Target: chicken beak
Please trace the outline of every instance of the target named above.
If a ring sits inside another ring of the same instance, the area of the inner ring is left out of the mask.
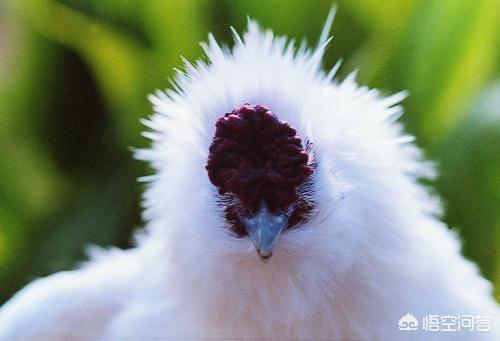
[[[272,251],[274,246],[283,230],[288,226],[288,216],[281,212],[271,213],[265,204],[262,203],[256,215],[241,217],[241,221],[253,242],[254,245],[262,261],[268,260],[272,255]]]

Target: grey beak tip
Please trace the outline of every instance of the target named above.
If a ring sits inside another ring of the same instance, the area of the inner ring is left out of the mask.
[[[267,263],[272,256],[274,254],[271,252],[261,252],[259,249],[258,254],[260,259],[263,263]]]

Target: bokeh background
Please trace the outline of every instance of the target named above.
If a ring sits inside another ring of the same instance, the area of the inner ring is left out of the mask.
[[[316,42],[332,1],[290,0],[178,0],[112,0],[0,0],[0,304],[31,279],[73,267],[84,258],[86,245],[129,247],[131,232],[141,226],[140,209],[141,186],[135,179],[151,172],[146,165],[132,159],[130,148],[147,146],[147,140],[141,137],[140,118],[148,116],[152,109],[145,96],[158,88],[167,88],[175,66],[180,66],[180,54],[192,60],[203,56],[198,42],[205,39],[209,30],[221,41],[231,44],[230,24],[240,31],[244,30],[248,15],[274,31],[301,40],[304,36],[312,45]],[[333,30],[334,38],[325,59],[325,68],[329,68],[341,57],[344,62],[338,77],[342,78],[357,68],[359,82],[389,93],[407,89],[411,95],[403,102],[407,112],[402,119],[428,157],[436,161],[441,177],[429,184],[441,195],[445,209],[444,220],[463,235],[465,255],[478,263],[483,275],[500,285],[500,22],[499,0],[336,0],[338,11]]]

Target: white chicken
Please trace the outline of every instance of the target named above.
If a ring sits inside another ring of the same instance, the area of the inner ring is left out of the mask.
[[[149,161],[157,173],[146,179],[150,184],[144,195],[146,230],[139,236],[135,249],[98,251],[78,270],[60,273],[33,281],[0,309],[0,340],[100,339],[105,340],[192,339],[196,338],[380,340],[391,339],[500,339],[499,309],[491,295],[491,284],[481,277],[475,265],[461,257],[459,238],[436,218],[441,206],[418,181],[432,174],[432,168],[421,160],[421,153],[397,121],[403,93],[384,98],[378,91],[356,85],[354,73],[341,82],[333,80],[338,64],[326,75],[320,68],[333,16],[331,11],[317,47],[313,51],[261,29],[251,20],[242,39],[234,32],[235,46],[231,50],[219,46],[211,34],[203,48],[209,61],[185,62],[184,72],[178,72],[173,89],[150,96],[156,112],[145,124],[152,130],[144,134],[153,141],[151,149],[138,151],[138,158]],[[471,328],[455,332],[431,332],[424,324],[429,316],[475,317]]]

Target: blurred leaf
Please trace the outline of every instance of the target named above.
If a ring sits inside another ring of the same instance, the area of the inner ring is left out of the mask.
[[[148,53],[144,46],[112,29],[66,6],[51,0],[24,0],[13,4],[14,11],[39,33],[50,39],[61,43],[73,48],[83,56],[93,68],[98,81],[115,114],[115,122],[122,136],[123,145],[133,145],[138,138],[138,121],[147,109],[147,102],[144,97],[144,85],[148,78]]]
[[[111,1],[91,0],[82,1],[80,0],[59,0],[57,1],[79,11],[88,16],[92,17],[109,27],[113,27],[117,31],[119,31],[140,42],[149,44],[149,40],[144,33],[144,5],[145,1],[127,0],[115,0]]]
[[[16,37],[14,45],[2,45],[10,54],[5,62],[9,65],[15,65],[16,69],[4,73],[0,83],[0,155],[0,232],[3,244],[0,251],[0,273],[17,267],[20,254],[25,250],[32,230],[31,222],[52,211],[65,191],[65,180],[56,169],[37,133],[37,124],[41,115],[45,109],[47,96],[42,91],[49,89],[47,79],[54,71],[53,49],[36,39],[20,25],[12,20],[6,20],[3,25],[7,25]],[[8,281],[2,275],[2,286],[0,286],[0,295]]]
[[[398,31],[407,18],[412,8],[417,0],[399,1],[383,1],[361,0],[349,0],[347,1],[342,1],[342,7],[355,13],[358,18],[371,30],[378,31]]]
[[[408,88],[411,93],[406,105],[411,112],[419,115],[410,117],[418,136],[425,144],[436,143],[460,118],[459,114],[467,105],[476,91],[495,69],[496,63],[496,50],[495,39],[498,27],[497,22],[498,0],[485,0],[481,1],[469,0],[458,1],[450,0],[442,1],[422,1],[416,9],[408,30],[406,39],[400,50],[399,60],[407,62],[398,69],[403,80],[402,88]]]
[[[0,228],[0,270],[1,268],[2,269],[6,261],[9,251],[7,248],[7,244],[2,232]],[[4,223],[6,219],[2,218],[0,218],[0,224]]]
[[[388,1],[353,0],[342,2],[343,6],[355,14],[358,19],[366,25],[370,32],[369,37],[350,59],[347,64],[347,69],[350,70],[360,68],[358,78],[363,82],[371,83],[381,70],[400,47],[403,34],[406,30],[409,22],[408,18],[412,15],[417,1],[416,0],[402,1]]]
[[[0,188],[0,202],[3,206],[25,218],[38,215],[41,212],[45,212],[51,207],[58,196],[58,192],[54,190],[60,181],[53,177],[56,173],[42,153],[36,154],[32,145],[28,143],[25,144],[19,143],[14,146],[9,144],[5,144],[0,147],[0,162],[2,166],[0,170],[1,183]]]
[[[26,219],[20,219],[20,216],[12,213],[0,204],[0,278],[2,279],[0,283],[0,303],[11,293],[19,288],[19,269],[23,269],[22,262],[24,252],[29,244],[29,238],[26,238],[28,230],[26,223]]]
[[[438,130],[440,123],[444,129],[451,128],[460,117],[455,114],[464,108],[477,92],[494,72],[498,66],[497,61],[495,57],[498,52],[498,45],[495,43],[498,32],[498,14],[500,10],[499,2],[495,0],[489,1],[478,1],[481,5],[475,18],[474,25],[471,25],[470,30],[464,40],[466,40],[458,51],[459,55],[454,62],[454,70],[450,72],[447,86],[441,93],[433,110],[437,119],[436,125]],[[439,137],[439,131],[436,135]]]
[[[172,68],[180,65],[180,55],[184,56],[188,59],[193,60],[197,58],[201,55],[201,49],[198,43],[206,39],[208,31],[206,31],[207,19],[208,2],[204,1],[190,0],[183,1],[151,1],[145,2],[145,24],[147,33],[151,38],[155,53],[155,61],[165,81],[167,76],[172,74]]]
[[[314,45],[320,33],[328,12],[333,3],[329,1],[319,1],[295,0],[292,7],[290,1],[284,0],[267,1],[265,0],[258,0],[250,1],[240,0],[238,1],[228,1],[226,2],[231,9],[232,19],[242,24],[240,27],[237,27],[240,31],[246,28],[246,18],[249,17],[256,20],[265,28],[271,28],[277,34],[295,38],[300,40],[304,37],[311,37],[314,39],[309,44]],[[314,15],[304,15],[304,13],[310,13]]]
[[[93,184],[78,184],[79,195],[72,200],[68,200],[61,210],[57,214],[42,218],[36,222],[39,228],[31,230],[29,236],[25,235],[22,229],[13,230],[11,238],[12,244],[9,250],[15,253],[8,257],[9,262],[0,268],[2,275],[2,282],[0,288],[0,300],[17,288],[40,276],[44,276],[57,271],[68,270],[86,259],[85,248],[90,245],[128,247],[130,240],[131,226],[130,222],[138,222],[138,187],[127,191],[131,179],[134,175],[127,166],[122,166],[120,172],[101,179],[101,183]],[[0,219],[4,217],[0,210]]]
[[[38,118],[46,105],[46,99],[41,96],[39,89],[46,88],[48,84],[43,76],[47,71],[48,75],[53,70],[49,62],[44,64],[41,70],[35,70],[31,67],[38,63],[40,58],[44,58],[52,54],[45,46],[34,43],[28,45],[32,54],[28,56],[19,56],[19,69],[23,71],[8,83],[0,83],[0,97],[5,99],[0,102],[0,165],[0,204],[7,208],[12,213],[18,214],[23,219],[27,219],[31,216],[36,216],[50,208],[59,194],[53,189],[57,186],[62,186],[62,180],[48,156],[44,145],[39,143],[36,127],[32,122]],[[35,80],[34,75],[38,76]]]
[[[7,231],[6,226],[12,227],[17,225],[14,218],[0,205],[0,274],[6,269],[4,269],[6,265],[10,255],[13,249],[16,250],[16,244],[8,242]]]
[[[493,279],[494,289],[494,297],[496,298],[497,302],[500,302],[500,252],[500,248],[497,248],[497,253],[496,257],[497,259],[495,271]],[[500,245],[500,233],[497,233],[497,245]]]
[[[129,221],[137,221],[138,192],[140,188],[127,189],[131,181],[134,181],[134,174],[130,172],[129,166],[118,167],[117,172],[95,184],[79,184],[80,192],[74,201],[67,204],[64,210],[60,211],[58,216],[41,222],[51,228],[45,229],[44,237],[39,239],[35,249],[30,251],[26,257],[30,258],[29,265],[33,273],[48,274],[56,271],[67,270],[86,258],[85,247],[91,245],[96,245],[107,247],[114,245],[124,247],[129,245],[130,227]],[[36,255],[36,259],[31,259]]]
[[[464,251],[465,255],[478,262],[483,273],[490,279],[494,279],[495,273],[500,267],[500,200],[500,154],[498,148],[500,144],[500,83],[485,92],[474,104],[469,112],[456,128],[448,135],[439,149],[437,155],[441,170],[441,177],[438,183],[438,189],[445,200],[446,212],[446,220],[450,226],[458,229],[464,239]]]

